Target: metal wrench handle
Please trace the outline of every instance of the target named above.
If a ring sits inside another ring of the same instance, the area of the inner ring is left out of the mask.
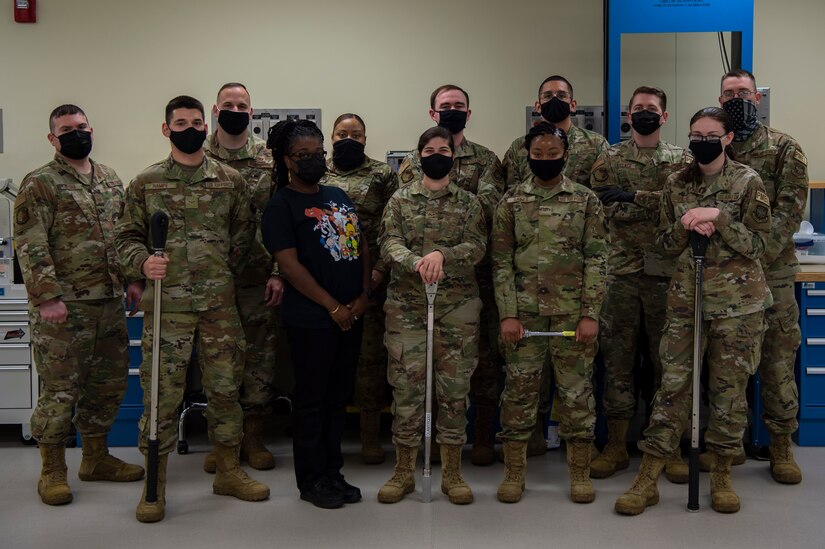
[[[431,502],[431,487],[432,481],[431,472],[432,426],[432,403],[433,361],[434,317],[434,304],[439,283],[425,284],[425,290],[427,302],[427,326],[426,359],[425,407],[424,459],[423,480],[422,486],[423,492],[423,501],[427,503]]]

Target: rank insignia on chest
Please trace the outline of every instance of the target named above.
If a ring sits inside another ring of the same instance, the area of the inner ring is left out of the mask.
[[[193,195],[187,195],[185,198],[185,207],[188,209],[196,209],[199,207],[198,204],[198,197]]]

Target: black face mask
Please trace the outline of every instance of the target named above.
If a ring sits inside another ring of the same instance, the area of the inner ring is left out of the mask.
[[[546,120],[555,124],[564,120],[570,116],[571,112],[571,105],[554,96],[552,99],[542,104],[541,105],[540,110],[542,117]]]
[[[68,158],[76,160],[81,160],[89,156],[92,146],[91,132],[80,130],[75,130],[58,136],[60,147],[60,154]]]
[[[734,141],[745,141],[750,137],[758,126],[757,107],[755,103],[737,97],[722,103],[722,108],[728,113],[732,120],[734,125]]]
[[[345,138],[333,143],[333,162],[336,167],[344,171],[350,171],[362,165],[365,159],[365,144],[350,138]]]
[[[225,132],[231,135],[240,135],[248,128],[249,122],[249,115],[247,112],[243,112],[227,110],[219,110],[218,123]]]
[[[449,110],[439,111],[439,121],[438,126],[442,127],[448,130],[451,134],[455,135],[465,129],[467,118],[467,111],[454,110]]]
[[[563,171],[566,160],[563,156],[562,158],[549,160],[542,160],[528,159],[530,169],[534,175],[543,181],[548,181],[558,176]]]
[[[655,112],[646,110],[631,113],[631,126],[637,133],[643,136],[647,136],[652,134],[661,126],[660,121],[661,115]]]
[[[192,126],[182,131],[170,131],[170,139],[173,145],[184,154],[192,154],[198,151],[202,146],[207,136],[206,130],[198,130]]]
[[[447,176],[452,168],[453,164],[453,158],[442,154],[433,154],[425,157],[421,156],[421,168],[425,175],[431,179],[436,180],[440,180]]]
[[[326,163],[323,156],[318,155],[305,160],[297,160],[296,162],[298,169],[295,173],[301,180],[308,185],[313,185],[317,184],[327,171]]]
[[[690,142],[689,148],[699,164],[706,165],[711,163],[719,157],[723,152],[723,147],[721,142],[712,143],[707,141]]]

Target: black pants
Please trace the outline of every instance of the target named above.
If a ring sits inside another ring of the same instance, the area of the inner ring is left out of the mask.
[[[292,401],[293,415],[293,448],[296,479],[299,490],[307,489],[324,475],[331,479],[341,478],[340,471],[343,465],[341,442],[346,420],[346,405],[351,396],[363,329],[363,320],[359,320],[346,333],[337,327],[314,329],[286,327],[291,351],[295,382],[294,396]]]

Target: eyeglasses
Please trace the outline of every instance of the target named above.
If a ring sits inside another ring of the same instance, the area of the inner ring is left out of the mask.
[[[314,153],[304,152],[292,154],[288,155],[291,157],[303,161],[314,159],[322,159],[322,160],[326,158],[327,153],[325,150],[320,152]]]
[[[696,134],[689,134],[688,136],[691,143],[696,143],[705,141],[712,144],[720,143],[722,136],[718,136],[714,135],[704,136]]]
[[[555,97],[563,101],[570,99],[570,95],[566,91],[560,90],[556,92],[550,91],[543,92],[540,97],[543,102],[550,101],[554,96]]]
[[[746,99],[750,97],[756,93],[752,91],[745,89],[741,89],[735,92],[731,90],[727,90],[722,93],[722,97],[729,100],[737,97],[742,99]]]

